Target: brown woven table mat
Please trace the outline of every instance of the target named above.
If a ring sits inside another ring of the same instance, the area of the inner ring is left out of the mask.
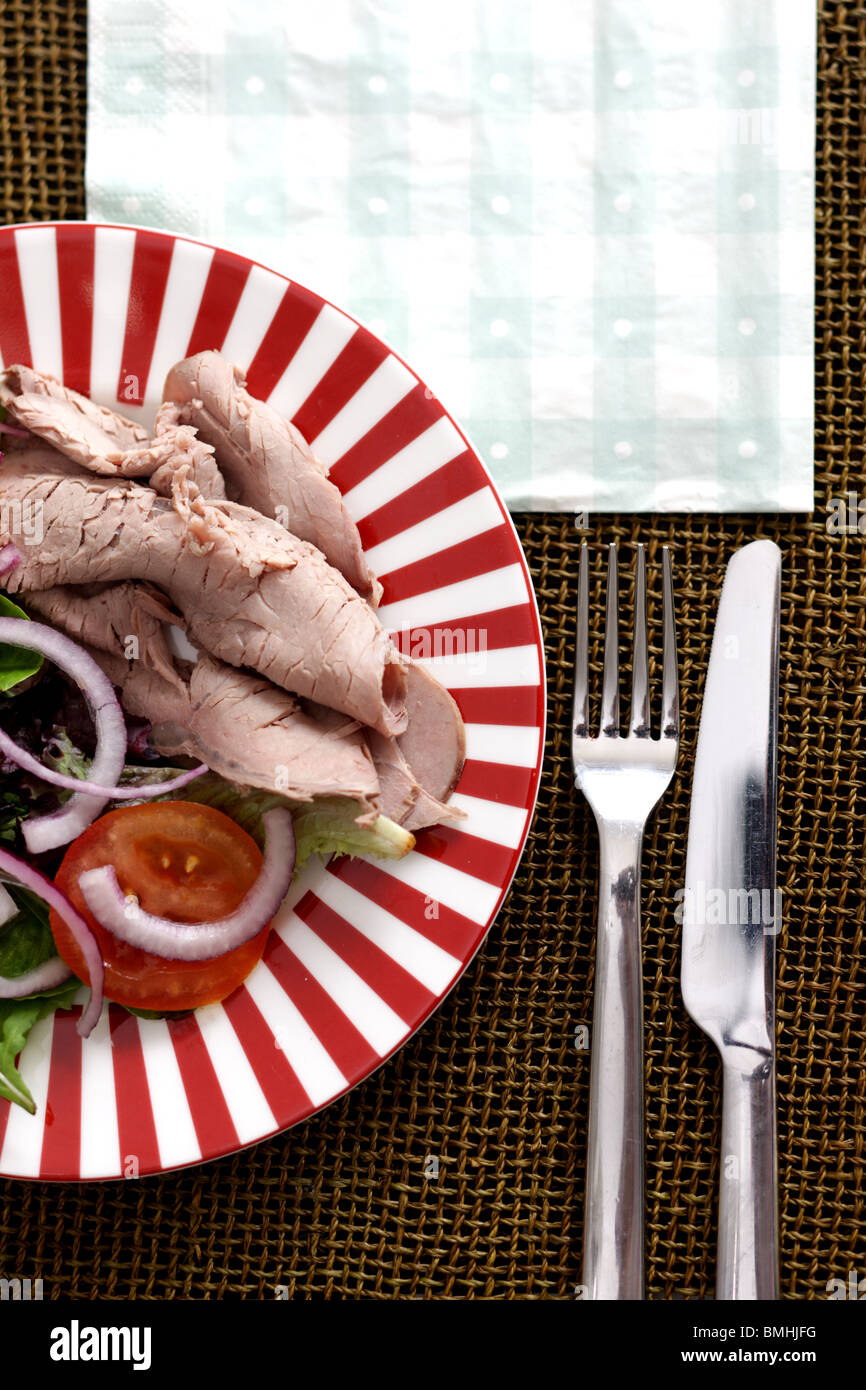
[[[571,1298],[580,1276],[582,1177],[589,1062],[574,1046],[575,1027],[589,1018],[597,859],[594,826],[572,789],[568,737],[576,545],[573,517],[527,515],[516,518],[536,584],[546,639],[550,698],[546,771],[531,839],[511,895],[482,952],[437,1015],[391,1062],[340,1102],[289,1134],[226,1160],[153,1181],[63,1186],[0,1182],[0,1275],[43,1277],[46,1296],[274,1298],[280,1285],[292,1296]],[[675,547],[684,732],[680,774],[649,831],[644,861],[647,1017],[648,1293],[652,1299],[709,1297],[713,1287],[718,1126],[717,1060],[684,1016],[678,989],[678,932],[673,916],[675,890],[683,881],[690,772],[700,697],[721,574],[733,549],[758,534],[777,539],[784,554],[779,859],[786,919],[779,966],[779,1126],[783,1292],[795,1298],[825,1297],[828,1279],[866,1270],[864,1196],[864,817],[863,722],[866,591],[862,537],[827,534],[827,500],[863,486],[866,163],[861,142],[866,110],[866,5],[820,3],[817,213],[817,479],[814,517],[600,518],[590,525],[591,542],[645,540],[657,565],[662,542]],[[0,133],[5,220],[83,217],[87,10],[74,0],[31,5],[7,0],[0,9]],[[424,1178],[427,1155],[439,1157],[439,1179]]]

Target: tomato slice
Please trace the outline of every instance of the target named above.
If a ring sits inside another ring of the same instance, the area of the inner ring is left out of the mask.
[[[201,962],[169,960],[125,943],[99,924],[88,909],[78,885],[79,876],[88,869],[111,864],[125,894],[135,894],[144,910],[180,922],[212,921],[234,912],[259,875],[263,856],[253,839],[223,812],[191,802],[175,801],[126,806],[103,815],[69,846],[54,881],[86,919],[101,950],[105,966],[105,994],[108,999],[136,1008],[159,1011],[186,1011],[227,997],[246,977],[263,954],[269,924],[247,943],[218,957]],[[81,952],[64,921],[53,909],[49,919],[59,954],[80,979],[90,982]]]

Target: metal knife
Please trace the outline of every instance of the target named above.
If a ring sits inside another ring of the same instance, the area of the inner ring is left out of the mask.
[[[722,588],[702,706],[692,792],[682,917],[682,993],[688,1013],[716,1044],[722,1059],[723,1090],[716,1297],[720,1300],[777,1299],[778,1281],[775,1104],[775,940],[782,923],[775,890],[779,616],[781,556],[776,544],[763,539],[744,546],[730,559]]]

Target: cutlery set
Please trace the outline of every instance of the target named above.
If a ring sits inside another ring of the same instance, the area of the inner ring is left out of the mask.
[[[716,1297],[720,1300],[777,1299],[774,992],[776,935],[781,925],[775,884],[780,552],[774,543],[759,539],[736,552],[727,568],[718,609],[701,712],[690,809],[685,886],[676,916],[682,921],[681,980],[684,1007],[721,1053],[723,1083]],[[670,551],[663,549],[662,716],[657,737],[650,728],[644,547],[637,546],[631,704],[628,735],[621,734],[618,693],[617,554],[609,547],[601,712],[598,733],[589,732],[589,564],[586,544],[582,545],[579,570],[572,749],[575,782],[591,806],[598,826],[600,857],[586,1182],[583,1286],[588,1299],[640,1300],[644,1295],[643,1035],[640,912],[640,863],[644,826],[674,776],[679,738],[676,640]]]

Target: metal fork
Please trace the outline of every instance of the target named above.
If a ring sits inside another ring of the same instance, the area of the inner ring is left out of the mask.
[[[572,749],[575,781],[594,811],[600,840],[600,874],[592,1036],[583,1274],[584,1296],[590,1299],[640,1300],[644,1298],[643,1047],[640,907],[641,850],[645,823],[673,777],[677,757],[679,716],[673,591],[669,548],[663,549],[663,709],[660,738],[651,737],[646,617],[646,571],[644,546],[638,545],[635,604],[631,722],[628,736],[620,736],[618,687],[617,546],[609,546],[604,662],[600,735],[589,734],[588,681],[589,579],[587,545],[582,543],[580,560]]]

